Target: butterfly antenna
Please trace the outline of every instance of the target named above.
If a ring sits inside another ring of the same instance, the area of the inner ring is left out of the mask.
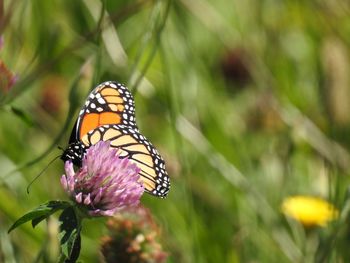
[[[47,166],[32,180],[28,185],[26,189],[27,193],[28,195],[30,191],[30,189],[31,187],[34,182],[47,170],[50,165],[60,157],[62,156],[60,155],[57,156],[47,164]]]

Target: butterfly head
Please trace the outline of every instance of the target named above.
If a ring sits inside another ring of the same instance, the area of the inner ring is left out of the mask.
[[[73,164],[79,167],[81,167],[83,157],[86,151],[86,149],[84,145],[80,142],[74,142],[76,143],[71,143],[63,153],[61,157],[61,159],[65,162],[69,160],[71,160]]]

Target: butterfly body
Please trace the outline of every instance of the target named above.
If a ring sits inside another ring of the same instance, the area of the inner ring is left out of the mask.
[[[85,153],[86,149],[100,141],[110,141],[112,147],[119,149],[120,158],[128,158],[136,164],[141,169],[140,176],[145,188],[146,192],[159,197],[165,197],[169,191],[170,185],[169,178],[165,169],[165,162],[153,145],[140,133],[136,124],[134,100],[132,95],[126,87],[116,82],[109,81],[98,85],[90,94],[79,114],[79,116],[75,124],[69,141],[69,145],[60,158],[64,161],[71,160],[75,165],[80,166]]]

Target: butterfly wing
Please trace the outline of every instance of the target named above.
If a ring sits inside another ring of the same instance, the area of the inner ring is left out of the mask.
[[[137,130],[135,115],[135,106],[133,96],[125,86],[116,82],[108,81],[97,86],[89,95],[83,107],[80,112],[69,141],[71,143],[81,140],[83,136],[89,132],[89,131],[106,124],[122,124]]]
[[[120,156],[124,158],[128,158],[133,162],[141,169],[140,173],[141,179],[145,188],[146,192],[159,197],[165,197],[169,191],[170,185],[170,181],[165,168],[165,162],[153,146],[139,131],[124,125],[103,125],[89,132],[83,136],[82,141],[87,148],[101,140],[105,141],[109,140],[111,143],[111,147],[118,148],[120,149]]]

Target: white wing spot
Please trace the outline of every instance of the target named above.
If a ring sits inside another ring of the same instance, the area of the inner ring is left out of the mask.
[[[105,104],[106,103],[104,99],[100,97],[99,99],[98,97],[98,102],[101,104]]]

